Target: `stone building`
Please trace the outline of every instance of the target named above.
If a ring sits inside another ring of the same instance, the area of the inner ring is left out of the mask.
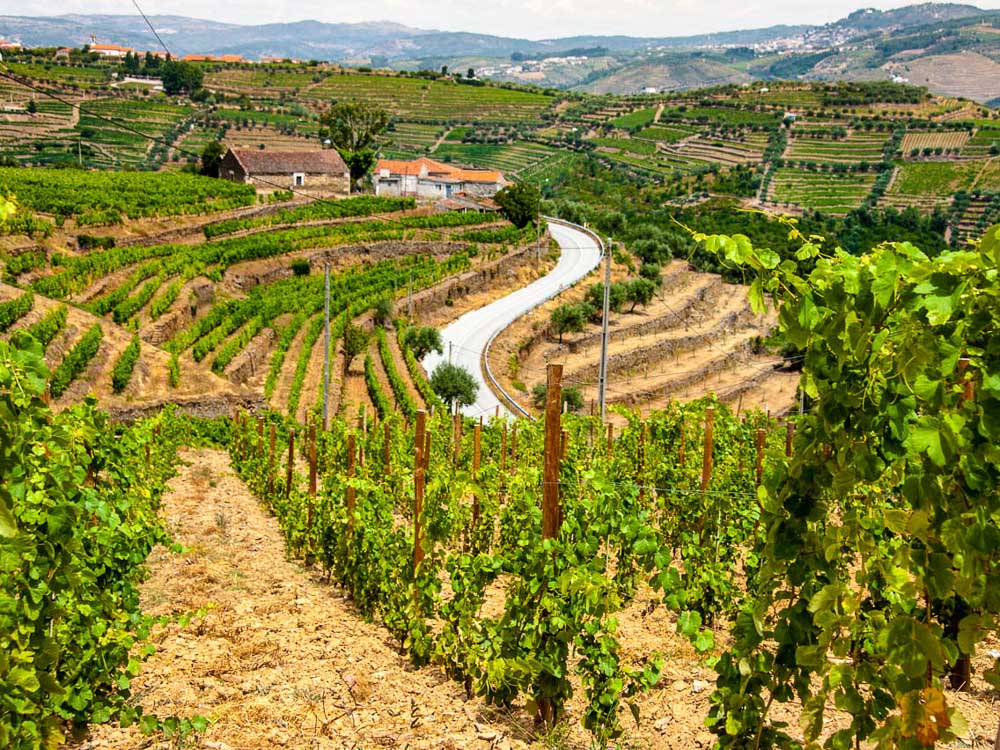
[[[304,151],[274,151],[230,148],[220,163],[219,174],[220,178],[256,186],[258,192],[293,189],[312,195],[339,197],[348,195],[350,191],[350,172],[340,155],[334,150],[328,149]]]
[[[373,179],[376,195],[383,196],[411,196],[423,198],[447,199],[462,193],[476,197],[491,197],[507,184],[500,172],[491,170],[469,169],[452,166],[423,157],[413,161],[381,160],[377,163]]]

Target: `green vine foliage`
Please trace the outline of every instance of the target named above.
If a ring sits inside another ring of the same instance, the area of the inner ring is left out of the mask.
[[[747,579],[747,595],[735,619],[732,644],[717,662],[718,679],[709,721],[723,748],[828,747],[924,748],[947,742],[964,731],[964,721],[943,690],[945,676],[989,634],[997,634],[1000,609],[1000,375],[998,371],[1000,303],[1000,227],[992,228],[978,245],[930,257],[908,243],[885,243],[862,255],[820,252],[822,238],[801,235],[791,222],[791,238],[800,244],[796,259],[815,263],[812,271],[802,276],[796,260],[786,260],[742,236],[695,236],[724,261],[754,274],[750,300],[757,309],[774,300],[784,338],[804,352],[802,385],[814,405],[798,426],[793,459],[771,462],[759,499],[762,535],[753,548],[760,567]],[[774,703],[801,702],[801,743],[769,715]],[[823,729],[831,707],[850,716],[850,722],[832,733]],[[1000,663],[996,663],[986,678],[1000,688]]]
[[[143,643],[153,622],[140,611],[138,584],[146,577],[144,562],[153,545],[167,541],[157,514],[160,496],[176,462],[177,435],[164,428],[157,440],[152,433],[164,425],[164,416],[126,428],[114,425],[90,400],[55,414],[44,402],[47,375],[39,343],[20,336],[15,344],[0,342],[0,657],[0,746],[14,749],[58,746],[70,725],[119,719],[125,725],[139,720],[147,730],[162,726],[156,717],[142,716],[130,693],[130,682],[153,647]]]
[[[388,447],[383,426],[355,434],[357,448],[354,477],[346,475],[348,426],[338,419],[319,437],[318,462],[323,484],[314,498],[302,491],[302,478],[295,478],[286,497],[280,466],[270,478],[271,460],[254,424],[238,429],[231,447],[235,467],[281,522],[290,552],[318,565],[349,592],[362,615],[383,623],[415,664],[436,663],[467,690],[503,707],[521,700],[543,725],[558,722],[577,684],[585,693],[583,721],[599,746],[609,744],[627,728],[622,716],[638,710],[633,697],[656,682],[662,665],[658,655],[625,657],[617,632],[616,613],[633,602],[643,583],[662,591],[663,602],[678,615],[677,628],[704,652],[714,646],[708,623],[736,609],[738,590],[732,585],[733,567],[749,564],[733,540],[754,534],[759,509],[739,510],[733,500],[753,495],[753,443],[743,446],[761,414],[745,424],[718,402],[707,400],[656,416],[644,425],[635,418],[616,441],[611,457],[590,445],[603,433],[597,421],[564,414],[563,425],[569,432],[569,450],[561,472],[563,520],[558,538],[541,540],[541,474],[544,431],[541,425],[518,421],[516,457],[513,426],[495,420],[482,428],[480,469],[473,476],[473,423],[466,421],[456,456],[452,420],[442,411],[428,421],[431,449],[421,521],[422,562],[414,569],[414,433],[395,415],[390,416]],[[708,406],[715,408],[714,475],[707,491],[719,495],[707,514],[701,487],[701,426]],[[685,421],[689,458],[682,471],[675,468],[676,436]],[[269,413],[261,432],[276,424],[279,446],[295,423]],[[349,490],[356,496],[353,517],[346,511]],[[644,461],[636,453],[643,440]]]

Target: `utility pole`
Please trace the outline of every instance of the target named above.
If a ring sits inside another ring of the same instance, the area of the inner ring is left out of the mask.
[[[453,342],[449,340],[448,345],[448,363],[451,364],[452,362],[452,358]]]
[[[329,430],[329,399],[330,377],[330,279],[329,262],[325,266],[325,292],[324,315],[324,359],[323,392],[323,430]]]
[[[613,249],[613,238],[610,238],[608,244],[605,248],[605,269],[601,342],[601,352],[599,376],[599,395],[600,417],[603,424],[606,419],[606,395],[607,373],[607,359],[609,312],[612,247]]]

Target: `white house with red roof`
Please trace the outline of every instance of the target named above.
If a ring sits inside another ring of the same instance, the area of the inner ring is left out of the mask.
[[[382,159],[378,161],[373,177],[376,196],[410,196],[435,199],[450,198],[460,193],[481,197],[491,197],[508,183],[499,171],[461,168],[435,161],[425,157],[410,161]]]

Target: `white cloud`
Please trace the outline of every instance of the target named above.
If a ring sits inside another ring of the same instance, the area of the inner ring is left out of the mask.
[[[762,27],[778,24],[825,23],[842,17],[851,11],[873,5],[863,0],[830,0],[821,4],[805,4],[798,0],[772,0],[765,4],[748,4],[742,0],[715,0],[711,3],[688,0],[521,0],[478,3],[417,0],[370,0],[364,3],[316,0],[269,0],[217,0],[208,6],[201,0],[139,0],[147,15],[175,14],[245,24],[293,21],[307,19],[334,22],[391,21],[421,28],[474,32],[535,39],[579,35],[626,34],[636,36],[671,36]],[[9,5],[4,12],[20,15],[46,15],[74,13],[103,14],[131,14],[134,6],[124,0],[61,0],[56,5],[49,0],[22,0],[13,7]],[[874,4],[883,9],[908,5],[911,0],[891,0]],[[1000,0],[987,0],[976,4],[984,8],[1000,8]]]

